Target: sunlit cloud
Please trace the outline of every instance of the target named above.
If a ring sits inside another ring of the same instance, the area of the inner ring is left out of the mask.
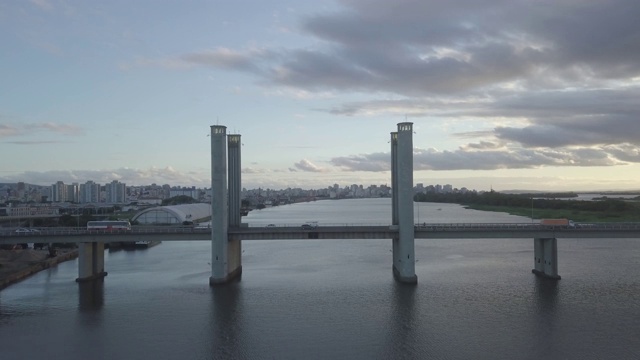
[[[307,172],[326,172],[327,170],[318,166],[310,161],[306,159],[303,159],[297,163],[294,164],[294,169]]]

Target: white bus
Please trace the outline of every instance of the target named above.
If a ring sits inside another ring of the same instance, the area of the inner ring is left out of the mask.
[[[87,230],[104,230],[108,231],[115,230],[131,230],[131,226],[130,222],[125,220],[123,221],[117,220],[119,221],[91,221],[87,222]]]

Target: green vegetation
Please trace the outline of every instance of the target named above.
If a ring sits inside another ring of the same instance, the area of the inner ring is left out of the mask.
[[[189,196],[184,195],[181,195],[173,197],[163,200],[161,205],[164,206],[187,204],[198,203],[198,201]]]
[[[542,196],[545,194],[504,194],[496,192],[487,192],[482,194],[468,193],[463,194],[459,193],[440,194],[436,193],[418,194],[414,197],[415,201],[422,202],[455,203],[463,205],[468,208],[485,211],[505,212],[510,214],[531,217],[533,212],[533,218],[537,219],[552,218],[567,218],[579,222],[635,222],[640,221],[640,203],[636,201],[628,201],[608,198],[596,201],[556,200],[557,196]]]

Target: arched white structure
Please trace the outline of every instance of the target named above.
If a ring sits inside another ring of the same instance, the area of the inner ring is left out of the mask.
[[[207,203],[197,203],[193,204],[187,204],[166,206],[154,207],[142,210],[131,219],[141,225],[172,225],[181,224],[186,221],[195,222],[208,221],[211,217],[211,205]]]

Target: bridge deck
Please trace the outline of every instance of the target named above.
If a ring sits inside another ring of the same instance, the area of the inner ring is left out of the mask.
[[[612,223],[590,224],[574,227],[551,227],[527,223],[523,224],[425,224],[415,225],[415,239],[458,239],[481,238],[640,238],[640,224],[630,223]],[[152,240],[169,241],[202,241],[211,240],[211,229],[203,228],[169,227],[156,227],[138,226],[129,231],[112,231],[88,230],[84,228],[40,228],[36,232],[18,233],[13,230],[0,230],[0,244],[33,243],[106,242],[148,241]],[[291,240],[314,239],[391,239],[398,236],[397,228],[387,225],[328,225],[310,229],[303,229],[299,226],[251,227],[229,228],[229,239],[254,240]]]

